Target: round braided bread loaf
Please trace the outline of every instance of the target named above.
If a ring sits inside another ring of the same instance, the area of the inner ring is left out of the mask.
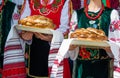
[[[105,34],[103,30],[99,30],[94,28],[85,28],[87,29],[83,28],[79,28],[81,29],[77,29],[72,33],[70,34],[70,38],[75,38],[83,40],[92,40],[96,41],[94,40],[99,41],[106,41],[107,40],[107,36]]]
[[[18,24],[20,24],[24,26],[27,26],[41,28],[47,28],[54,29],[55,27],[55,26],[52,20],[44,16],[38,15],[31,15],[33,16],[28,16],[18,21]]]

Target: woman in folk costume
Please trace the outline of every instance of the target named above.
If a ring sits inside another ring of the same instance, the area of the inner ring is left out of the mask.
[[[57,51],[59,47],[57,47],[56,46],[60,46],[60,43],[62,42],[57,42],[57,45],[54,43],[53,44],[55,46],[55,47],[51,46],[51,48],[50,49],[50,44],[52,45],[51,40],[53,42],[55,41],[53,40],[59,38],[60,35],[56,33],[54,32],[53,31],[53,36],[51,35],[42,34],[38,33],[26,32],[22,32],[21,35],[24,40],[32,40],[32,42],[30,46],[29,60],[28,67],[29,68],[28,73],[28,77],[34,77],[47,78],[51,71],[51,67],[53,63],[52,63],[56,55]],[[62,33],[62,37],[63,35],[65,36],[68,31],[69,27],[70,11],[70,0],[38,0],[27,0],[26,3],[26,5],[29,5],[29,7],[25,7],[25,9],[22,14],[21,18],[26,17],[24,16],[35,15],[42,15],[49,18],[53,20],[53,21],[56,26],[55,31],[58,31]],[[60,76],[62,76],[61,74],[63,74],[63,76],[62,78],[71,78],[70,76],[69,65],[67,59],[65,59],[61,65],[62,66],[65,68],[62,68],[63,72],[58,73],[58,78],[61,78]],[[57,38],[55,38],[54,37],[54,34],[56,34]],[[48,64],[50,68],[49,69],[49,73],[48,70]],[[27,11],[29,11],[29,15],[28,13]],[[49,59],[49,63],[48,61]]]
[[[117,53],[118,54],[116,57],[114,54],[114,57],[116,60],[116,64],[118,67],[120,62],[119,59],[119,49],[114,50],[113,46],[111,46],[106,48],[96,49],[86,48],[85,46],[81,47],[76,47],[71,46],[70,49],[71,54],[73,51],[73,55],[72,58],[74,61],[73,78],[119,78],[117,77],[111,77],[112,73],[110,70],[109,65],[110,65],[111,57],[113,58],[112,53],[111,55],[111,51],[113,54]],[[90,0],[89,4],[86,7],[79,10],[74,11],[72,16],[71,23],[71,32],[75,30],[77,28],[86,28],[90,27],[98,29],[102,29],[108,37],[110,39],[110,36],[112,39],[112,31],[110,31],[111,27],[110,28],[110,23],[112,23],[114,21],[119,20],[119,16],[117,11],[111,8],[104,7],[102,0]],[[119,38],[119,33],[115,33],[117,34]],[[108,41],[112,42],[112,40],[110,40]]]

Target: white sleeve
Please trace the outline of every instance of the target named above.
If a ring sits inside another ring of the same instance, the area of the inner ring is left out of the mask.
[[[77,15],[76,11],[73,10],[73,11],[70,23],[70,29],[68,38],[70,38],[70,34],[76,29],[77,23]],[[70,59],[75,60],[77,57],[79,52],[79,48],[78,46],[75,50],[69,51],[68,52]]]
[[[26,2],[23,10],[21,15],[20,19],[27,17],[25,16],[30,16],[31,12],[29,5],[29,4],[28,0],[26,0]]]
[[[17,5],[22,5],[24,1],[25,0],[10,0]],[[1,1],[2,1],[3,0],[1,0]]]
[[[61,13],[60,24],[59,28],[57,30],[63,33],[67,31],[69,28],[69,22],[70,16],[69,12],[70,14],[69,10],[69,6],[70,8],[69,1],[71,0],[66,0],[65,4],[64,5]]]
[[[110,19],[111,17],[111,23],[114,21],[119,20],[119,14],[117,10],[113,9],[111,13]]]
[[[76,11],[73,11],[70,23],[71,30],[75,30],[75,29],[77,25],[77,15]]]
[[[77,25],[77,15],[76,11],[73,10],[72,17],[71,15],[70,25],[69,36],[70,38],[70,34],[76,29]]]
[[[109,39],[112,38],[116,38],[120,36],[118,35],[120,34],[116,33],[115,28],[114,26],[116,25],[114,24],[119,25],[115,22],[119,21],[119,15],[117,10],[112,10],[110,18],[111,18],[111,24],[110,24],[108,37]],[[112,31],[111,32],[111,30],[112,30]],[[114,31],[113,32],[113,30],[114,30]]]
[[[111,24],[109,28],[109,36],[108,34],[109,43],[112,53],[114,57],[114,61],[113,66],[117,68],[120,68],[120,23],[119,16],[117,10],[113,10],[111,14]],[[119,78],[120,78],[119,72],[115,70],[114,69],[114,73],[113,77],[116,78],[114,77]]]

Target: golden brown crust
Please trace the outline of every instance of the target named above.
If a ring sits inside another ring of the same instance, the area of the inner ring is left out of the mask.
[[[90,27],[86,29],[99,35],[100,35],[104,36],[105,34],[103,30],[99,30],[94,28],[90,28]]]
[[[38,15],[34,15],[32,16],[27,16],[27,17],[22,19],[18,21],[18,24],[25,25],[23,26],[28,26],[40,28],[47,28],[54,29],[55,27],[55,26],[52,20],[44,16]]]
[[[105,35],[104,31],[93,28],[89,28],[85,29],[86,28],[82,28],[80,29],[76,29],[72,34],[71,32],[70,38],[75,38],[83,40],[87,40],[98,41],[106,41],[107,40],[107,36]]]

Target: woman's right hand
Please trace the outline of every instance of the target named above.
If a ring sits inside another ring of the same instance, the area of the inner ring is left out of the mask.
[[[69,49],[70,51],[74,50],[79,46],[77,45],[70,45]]]
[[[22,31],[20,34],[21,38],[24,40],[32,40],[33,33],[31,32],[26,31]]]

